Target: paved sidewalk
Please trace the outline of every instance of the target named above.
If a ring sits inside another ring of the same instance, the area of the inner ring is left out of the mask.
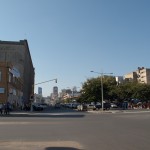
[[[102,113],[145,113],[149,112],[150,114],[150,109],[129,109],[125,110],[119,109],[121,110],[117,110],[113,109],[115,110],[107,110],[101,111],[103,110],[93,111],[89,111],[87,112],[94,113],[99,113],[97,114]]]

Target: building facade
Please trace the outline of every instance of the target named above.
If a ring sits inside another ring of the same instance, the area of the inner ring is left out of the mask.
[[[117,85],[118,85],[124,82],[124,80],[123,76],[117,76],[115,77],[116,79]]]
[[[139,83],[141,83],[150,84],[150,69],[149,68],[139,67],[138,68],[137,72],[136,70],[137,75],[137,79]]]
[[[27,40],[22,40],[17,42],[7,41],[0,41],[0,62],[7,63],[11,63],[14,68],[15,72],[20,75],[20,80],[21,78],[23,86],[22,88],[23,94],[22,98],[24,103],[30,103],[30,96],[33,95],[34,87],[34,79],[35,73],[31,57]],[[6,99],[7,102],[8,98],[8,96]]]
[[[127,82],[128,81],[134,82],[133,81],[137,82],[137,73],[136,72],[133,72],[129,73],[125,75],[124,74],[124,78]]]
[[[125,75],[124,74],[124,79],[127,81],[134,81],[140,83],[150,84],[150,69],[149,68],[139,67],[138,68],[136,71],[129,73]]]
[[[12,64],[3,62],[0,62],[0,103],[7,103],[11,104],[14,108],[21,107],[23,107],[24,106],[22,96],[23,98],[23,82],[18,73],[16,75],[16,73]]]

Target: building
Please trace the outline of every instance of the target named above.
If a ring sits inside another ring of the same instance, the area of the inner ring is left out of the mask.
[[[149,68],[139,67],[138,68],[136,71],[129,73],[125,75],[124,76],[125,81],[134,81],[140,83],[150,84],[150,69]]]
[[[58,88],[59,87],[55,86],[53,88],[53,93],[54,95],[58,96]]]
[[[58,88],[59,87],[55,86],[53,88],[53,93],[51,93],[51,99],[53,100],[57,100],[58,98]]]
[[[38,87],[38,94],[41,95],[42,95],[42,87]]]
[[[11,104],[14,108],[21,107],[23,107],[24,106],[23,101],[23,82],[21,78],[20,79],[20,75],[18,71],[16,74],[16,71],[12,64],[11,63],[1,62],[0,63],[0,103],[7,103]]]
[[[141,69],[139,66],[137,72],[136,70],[137,75],[137,79],[139,83],[141,83],[150,84],[150,69],[148,68],[141,67]]]
[[[124,82],[123,76],[118,76],[114,77],[116,78],[117,85],[118,85]]]
[[[59,87],[55,86],[53,88],[53,95],[54,97],[58,97],[58,88]]]
[[[78,92],[76,87],[75,86],[72,90],[70,89],[62,89],[61,94],[60,92],[60,97],[62,101],[64,100],[71,99],[72,99],[72,100],[80,97],[81,93],[79,90]]]
[[[34,91],[34,78],[35,74],[33,65],[31,57],[27,40],[22,40],[17,42],[7,41],[0,41],[0,62],[6,63],[11,63],[14,68],[15,72],[20,75],[20,79],[22,82],[23,86],[22,88],[23,94],[22,98],[24,103],[30,103],[30,96],[33,95]],[[8,99],[8,96],[7,96],[5,101],[9,100]]]
[[[132,72],[130,73],[129,73],[125,75],[124,76],[125,81],[129,81],[133,82],[133,81],[137,82],[137,73],[136,72]]]

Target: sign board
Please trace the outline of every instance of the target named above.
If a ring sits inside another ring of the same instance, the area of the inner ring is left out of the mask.
[[[14,67],[13,68],[9,70],[15,77],[20,77],[20,73],[18,69]]]

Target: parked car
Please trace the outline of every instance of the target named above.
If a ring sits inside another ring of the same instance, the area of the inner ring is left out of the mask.
[[[44,110],[46,108],[49,106],[45,103],[40,104],[41,108],[42,106]]]
[[[72,106],[73,109],[77,109],[77,106],[80,104],[76,103],[73,103]]]
[[[87,111],[87,105],[83,104],[81,104],[77,106],[77,110],[80,111]]]
[[[32,106],[34,111],[42,111],[43,109],[44,108],[39,105],[41,104],[33,104]]]
[[[111,104],[107,102],[104,102],[103,105],[103,109],[105,110],[109,110],[111,106]],[[102,108],[101,102],[100,104],[96,104],[95,106],[97,110],[98,108],[98,110]]]
[[[93,104],[86,104],[87,108],[87,110],[96,110],[96,106]]]
[[[60,103],[56,103],[55,106],[56,109],[60,109],[61,106]]]
[[[96,104],[95,106],[98,111],[101,107],[102,108],[101,104]]]
[[[111,103],[111,108],[118,108],[118,107],[115,103]]]

